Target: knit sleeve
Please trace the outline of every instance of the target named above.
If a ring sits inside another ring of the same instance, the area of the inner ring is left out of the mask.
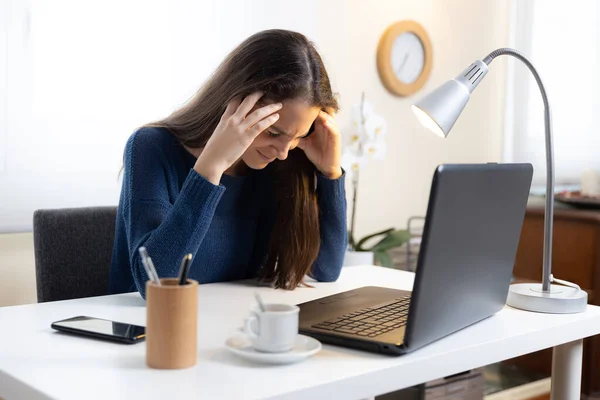
[[[169,161],[159,143],[149,140],[141,135],[133,135],[126,145],[125,156],[123,200],[124,204],[124,217],[130,265],[135,284],[141,295],[145,298],[145,283],[148,279],[138,251],[141,246],[146,247],[160,277],[177,277],[181,257],[188,252],[195,255],[211,223],[216,208],[225,189],[222,185],[216,186],[191,169],[174,204],[170,201],[168,181],[169,171]]]
[[[319,217],[321,244],[318,256],[312,268],[310,276],[318,281],[329,282],[336,281],[340,274],[347,245],[346,199],[345,188],[345,172],[340,178],[334,179],[329,179],[319,173],[317,175],[317,196],[320,214]]]

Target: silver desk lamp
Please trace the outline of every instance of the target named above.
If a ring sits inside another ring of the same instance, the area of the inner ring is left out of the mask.
[[[523,54],[516,50],[508,48],[501,48],[492,52],[482,60],[477,60],[455,78],[445,83],[412,106],[413,110],[423,125],[442,138],[447,136],[469,99],[471,94],[487,73],[489,64],[497,57],[501,55],[510,55],[522,61],[533,74],[541,93],[544,105],[546,151],[547,179],[545,207],[543,262],[543,278],[542,283],[532,283],[514,284],[510,286],[507,302],[509,306],[530,311],[548,313],[573,313],[582,312],[586,309],[587,301],[587,293],[574,284],[554,278],[551,272],[551,262],[554,206],[554,168],[551,117],[550,108],[546,92],[540,77],[533,65]],[[552,284],[553,281],[561,285]]]

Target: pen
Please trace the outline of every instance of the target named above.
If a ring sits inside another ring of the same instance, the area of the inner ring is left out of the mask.
[[[179,281],[178,283],[179,285],[183,285],[187,284],[187,277],[189,272],[189,268],[191,263],[192,258],[192,254],[188,252],[188,254],[184,256],[180,269],[179,277]]]
[[[153,280],[156,284],[160,286],[160,280],[153,263],[151,259],[148,254],[147,249],[144,247],[140,247],[139,250],[142,260],[142,262],[147,271],[150,280]]]
[[[143,265],[149,280],[152,281],[154,281],[154,278],[150,269],[149,268],[147,263],[145,259],[142,256],[141,261]]]

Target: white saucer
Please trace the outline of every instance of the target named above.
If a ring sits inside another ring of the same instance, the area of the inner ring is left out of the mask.
[[[246,360],[264,364],[289,364],[301,361],[320,351],[322,347],[321,343],[316,339],[303,335],[298,335],[293,349],[287,352],[277,353],[271,353],[259,352],[252,347],[249,339],[244,335],[238,334],[228,339],[225,344],[228,350]]]

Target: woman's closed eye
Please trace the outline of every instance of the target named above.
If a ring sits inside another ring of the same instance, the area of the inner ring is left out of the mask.
[[[271,131],[267,131],[268,136],[273,138],[283,136],[279,133],[273,132]],[[306,138],[313,132],[310,132],[300,137],[294,138],[294,140],[297,140]]]

